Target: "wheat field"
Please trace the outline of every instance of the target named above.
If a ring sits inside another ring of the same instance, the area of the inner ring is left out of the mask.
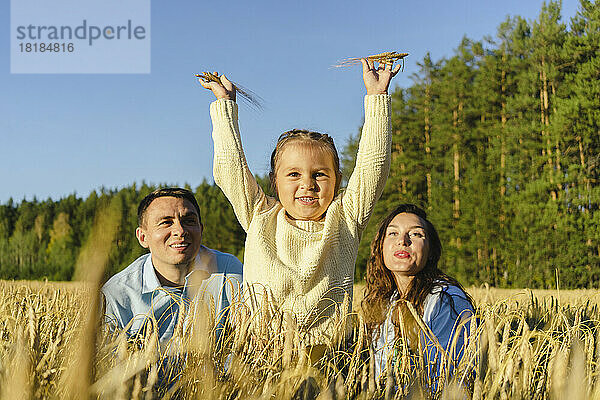
[[[0,282],[0,395],[2,399],[58,398],[155,399],[183,398],[198,399],[384,398],[503,399],[600,399],[600,385],[598,381],[600,342],[598,302],[600,298],[596,291],[539,291],[474,288],[467,289],[476,301],[477,322],[472,322],[472,333],[477,339],[469,342],[454,378],[449,379],[442,374],[436,390],[427,389],[427,378],[420,363],[401,363],[397,371],[376,382],[360,314],[338,315],[340,332],[332,338],[319,362],[312,363],[292,321],[283,314],[273,314],[271,324],[264,324],[260,333],[250,333],[248,319],[236,319],[236,327],[225,334],[219,347],[215,346],[214,333],[206,319],[197,318],[189,332],[178,325],[169,351],[158,350],[156,335],[150,332],[135,341],[126,340],[125,336],[105,331],[99,323],[94,285],[80,283],[22,282]],[[359,300],[363,289],[359,284],[356,288],[355,305]]]

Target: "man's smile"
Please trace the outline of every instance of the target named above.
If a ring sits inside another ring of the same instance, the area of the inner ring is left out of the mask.
[[[176,249],[182,249],[180,250],[186,249],[188,248],[189,244],[190,243],[180,242],[182,243],[178,243],[170,244],[169,247]]]

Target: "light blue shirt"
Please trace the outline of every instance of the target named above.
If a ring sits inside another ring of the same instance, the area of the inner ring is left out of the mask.
[[[450,285],[436,286],[424,301],[424,307],[423,320],[439,344],[446,352],[450,362],[451,373],[455,364],[456,366],[462,357],[465,337],[469,335],[470,321],[474,311],[464,292],[459,287]],[[392,360],[394,356],[396,335],[391,312],[388,312],[388,316],[379,328],[377,339],[373,341],[375,364],[375,378],[378,379],[381,374]],[[427,364],[427,368],[431,378],[438,377],[441,357],[433,340],[422,333],[420,338],[423,342],[424,360]],[[392,297],[392,304],[398,298]]]
[[[189,273],[185,278],[185,286],[176,288],[162,286],[157,278],[150,253],[138,258],[126,268],[109,279],[102,289],[105,301],[105,321],[111,329],[126,330],[129,337],[141,333],[155,323],[161,345],[172,338],[181,310],[195,310],[195,307],[190,307],[193,298],[207,302],[215,312],[216,321],[221,328],[229,306],[239,300],[242,277],[242,263],[233,255],[202,247]],[[204,279],[197,283],[194,276],[200,276]],[[217,339],[221,331],[217,330]]]

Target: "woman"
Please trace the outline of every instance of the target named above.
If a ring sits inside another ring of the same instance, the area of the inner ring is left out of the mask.
[[[375,372],[377,380],[384,368],[395,365],[399,338],[403,338],[413,354],[417,353],[420,346],[422,359],[427,367],[427,375],[434,391],[437,386],[434,379],[439,376],[440,369],[447,365],[449,374],[462,356],[463,339],[469,327],[468,319],[473,315],[473,304],[470,297],[456,280],[442,272],[437,266],[442,250],[440,239],[434,227],[427,219],[426,212],[413,204],[402,204],[394,210],[383,220],[371,245],[371,254],[367,265],[365,297],[362,302],[366,323],[371,336],[375,359]],[[439,351],[443,347],[451,362],[442,366]],[[414,317],[410,305],[429,329],[421,329]]]

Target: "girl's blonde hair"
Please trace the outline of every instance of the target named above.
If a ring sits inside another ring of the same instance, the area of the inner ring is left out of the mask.
[[[337,195],[341,182],[341,178],[340,163],[338,154],[332,137],[326,134],[306,130],[296,129],[282,133],[278,139],[276,146],[271,155],[269,176],[272,190],[274,194],[278,197],[276,183],[276,169],[282,154],[283,149],[287,144],[294,143],[298,143],[309,144],[325,150],[331,154],[333,158],[336,179],[334,195]]]

